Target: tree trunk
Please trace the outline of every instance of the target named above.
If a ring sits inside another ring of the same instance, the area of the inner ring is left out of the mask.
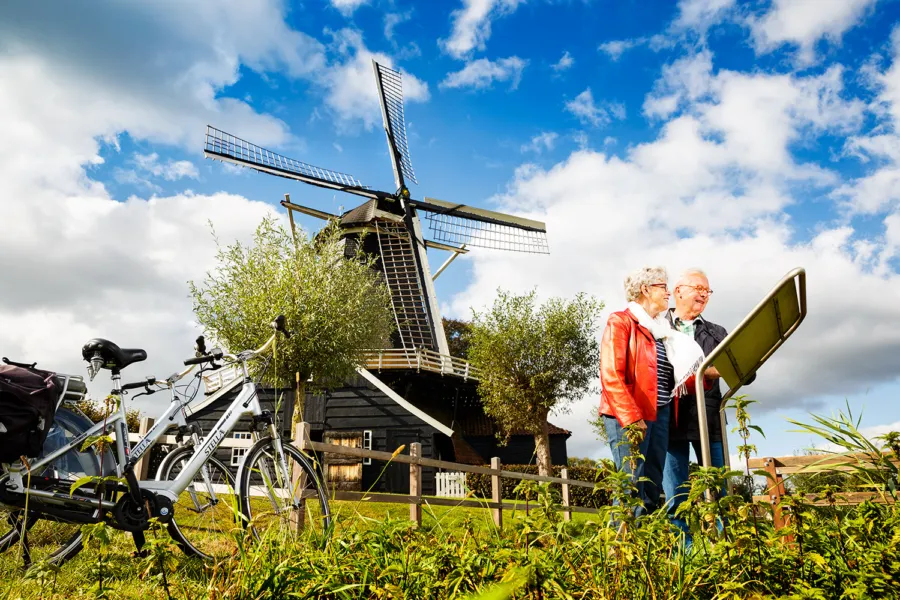
[[[546,416],[542,420],[541,429],[540,433],[535,434],[535,446],[538,470],[539,475],[548,476],[552,475],[551,466],[552,468],[549,440],[549,427]]]

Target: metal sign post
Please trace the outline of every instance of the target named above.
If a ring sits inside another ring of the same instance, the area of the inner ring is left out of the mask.
[[[711,365],[716,368],[729,388],[723,396],[719,417],[722,422],[722,437],[725,466],[730,466],[724,407],[726,400],[733,396],[793,333],[804,319],[807,313],[806,294],[806,271],[802,268],[796,268],[786,274],[782,279],[743,320],[704,360],[699,369],[696,381],[696,397],[698,411],[703,465],[711,465],[711,457],[702,373]]]

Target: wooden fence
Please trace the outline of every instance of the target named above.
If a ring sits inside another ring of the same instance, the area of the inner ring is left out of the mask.
[[[410,519],[419,525],[422,521],[422,505],[480,508],[491,509],[495,526],[502,527],[503,518],[502,510],[522,509],[521,503],[503,501],[501,490],[501,478],[553,483],[561,484],[561,510],[566,521],[571,520],[573,512],[597,514],[598,509],[572,506],[570,502],[570,486],[594,488],[596,483],[569,479],[567,468],[561,469],[561,477],[542,476],[503,470],[500,459],[496,457],[491,459],[490,467],[469,465],[421,457],[421,443],[410,443],[409,454],[376,451],[312,441],[309,436],[309,423],[297,423],[295,440],[298,448],[319,453],[329,453],[388,462],[409,464],[410,491],[408,495],[346,491],[329,489],[331,499],[340,500],[408,504],[410,508]],[[492,499],[464,498],[460,499],[422,495],[422,467],[432,467],[460,473],[479,473],[491,476]]]
[[[855,471],[853,465],[873,467],[872,456],[865,454],[828,454],[822,455],[753,458],[749,460],[749,469],[754,470],[765,470],[768,477],[768,494],[752,496],[754,501],[773,504],[774,525],[777,530],[787,525],[787,517],[784,513],[780,504],[786,495],[785,475],[826,473],[835,471],[851,473]],[[840,492],[835,494],[835,504],[843,506],[857,505],[867,500],[880,503],[895,503],[894,496],[889,492]],[[822,494],[808,494],[804,499],[812,505],[825,506],[829,504]],[[892,463],[900,465],[898,461],[890,459]]]

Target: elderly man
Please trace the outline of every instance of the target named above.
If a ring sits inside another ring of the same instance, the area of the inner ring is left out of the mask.
[[[684,520],[675,516],[675,510],[686,497],[689,471],[689,450],[692,445],[698,462],[702,464],[696,395],[689,394],[680,399],[677,416],[673,415],[670,421],[669,443],[664,471],[663,485],[671,521],[687,534],[689,530]],[[693,337],[707,356],[728,335],[724,328],[701,317],[712,294],[707,276],[700,269],[691,269],[683,274],[674,287],[675,308],[668,311],[667,317],[674,328]],[[721,426],[719,414],[722,397],[719,381],[719,374],[713,366],[703,375],[707,378],[705,396],[712,467],[724,466],[724,457]]]

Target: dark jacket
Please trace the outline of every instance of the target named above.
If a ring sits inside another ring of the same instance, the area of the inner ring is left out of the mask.
[[[682,397],[679,403],[677,414],[677,418],[670,418],[670,440],[700,441],[696,394],[691,393]],[[722,400],[721,379],[711,380],[711,386],[705,390],[705,400],[710,441],[721,441],[722,436],[719,412]],[[703,350],[705,355],[709,355],[724,339],[727,335],[727,331],[723,327],[700,317],[694,321],[694,338]],[[670,309],[666,315],[674,327],[674,309]],[[755,373],[747,383],[751,383],[755,378]]]

